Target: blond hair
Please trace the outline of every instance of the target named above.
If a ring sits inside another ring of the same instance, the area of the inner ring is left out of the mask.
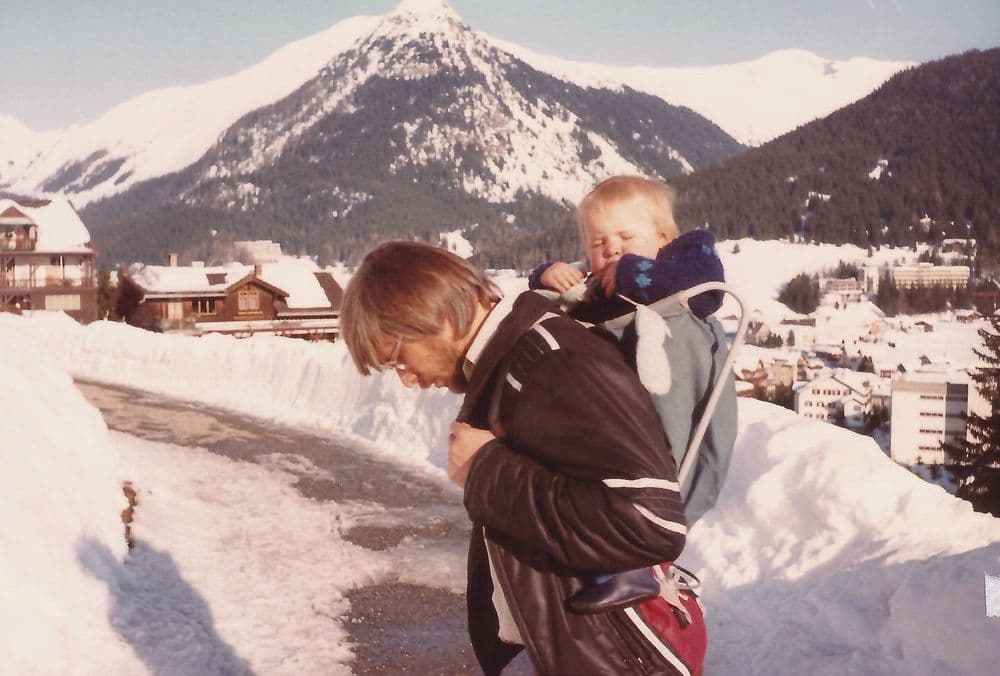
[[[587,227],[588,219],[610,205],[631,200],[640,200],[648,207],[652,222],[668,242],[678,238],[679,230],[674,219],[673,206],[676,200],[676,190],[666,183],[637,176],[615,176],[601,182],[586,195],[577,207],[576,220],[581,241],[585,246],[588,238]]]
[[[341,335],[358,370],[365,375],[378,368],[383,357],[378,354],[378,347],[401,339],[419,339],[440,333],[447,321],[458,336],[465,335],[470,329],[479,306],[488,308],[500,299],[501,295],[497,287],[479,271],[457,255],[430,244],[414,241],[392,241],[381,244],[367,254],[346,288],[343,299],[341,322]]]

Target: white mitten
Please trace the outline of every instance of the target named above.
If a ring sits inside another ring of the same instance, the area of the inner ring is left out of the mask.
[[[637,306],[635,323],[638,337],[636,352],[636,361],[637,371],[644,387],[653,395],[663,395],[670,391],[672,381],[670,364],[666,353],[665,342],[671,335],[670,330],[664,318],[654,311],[645,306]]]
[[[583,300],[584,296],[588,292],[588,287],[585,281],[581,281],[572,287],[563,292],[560,298],[564,305],[570,307],[574,306]]]

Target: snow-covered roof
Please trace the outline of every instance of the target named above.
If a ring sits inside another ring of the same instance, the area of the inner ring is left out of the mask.
[[[848,369],[837,369],[836,371],[823,374],[803,386],[803,389],[813,389],[821,386],[826,382],[830,380],[834,380],[848,387],[855,392],[863,394],[867,391],[871,385],[880,380],[879,378],[870,373],[864,373],[852,371]]]
[[[952,366],[939,366],[928,366],[916,367],[912,370],[908,370],[903,379],[906,382],[937,383],[962,384],[968,384],[970,380],[969,374],[965,371]]]
[[[91,239],[90,234],[74,208],[66,198],[53,198],[43,203],[22,203],[12,199],[0,199],[0,215],[12,208],[24,215],[26,219],[37,226],[38,234],[35,251],[40,252],[50,251],[54,252],[89,251],[88,245]],[[13,222],[16,218],[0,217],[0,225],[6,221]]]
[[[865,392],[874,383],[880,379],[872,373],[854,371],[847,369],[838,369],[835,373],[834,378],[858,392]]]
[[[224,266],[201,267],[191,266],[170,266],[135,264],[128,269],[130,277],[149,294],[223,293],[233,284],[254,272],[254,267],[237,263],[231,263]],[[280,262],[262,264],[259,279],[287,293],[286,303],[289,309],[322,308],[332,307],[332,303],[315,274],[324,272],[309,258],[293,259],[286,258]]]

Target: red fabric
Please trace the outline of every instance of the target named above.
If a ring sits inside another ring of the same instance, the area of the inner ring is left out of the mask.
[[[690,591],[681,591],[680,595],[682,603],[690,615],[692,623],[683,628],[674,609],[660,596],[640,604],[636,607],[641,617],[663,642],[690,670],[692,674],[701,673],[707,648],[707,632],[702,608],[695,594]]]

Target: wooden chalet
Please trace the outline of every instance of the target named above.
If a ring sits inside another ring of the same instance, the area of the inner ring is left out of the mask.
[[[97,319],[97,299],[95,262],[96,252],[91,246],[89,233],[73,206],[65,199],[39,200],[0,199],[0,306],[23,310],[60,310],[79,321],[87,323]]]
[[[299,260],[249,266],[236,263],[217,267],[205,267],[199,264],[178,267],[175,254],[167,266],[136,266],[119,272],[119,311],[129,323],[153,330],[194,335],[217,333],[245,337],[261,333],[318,340],[323,339],[334,340],[339,334],[339,318],[343,290],[329,272],[319,270],[311,261]]]

